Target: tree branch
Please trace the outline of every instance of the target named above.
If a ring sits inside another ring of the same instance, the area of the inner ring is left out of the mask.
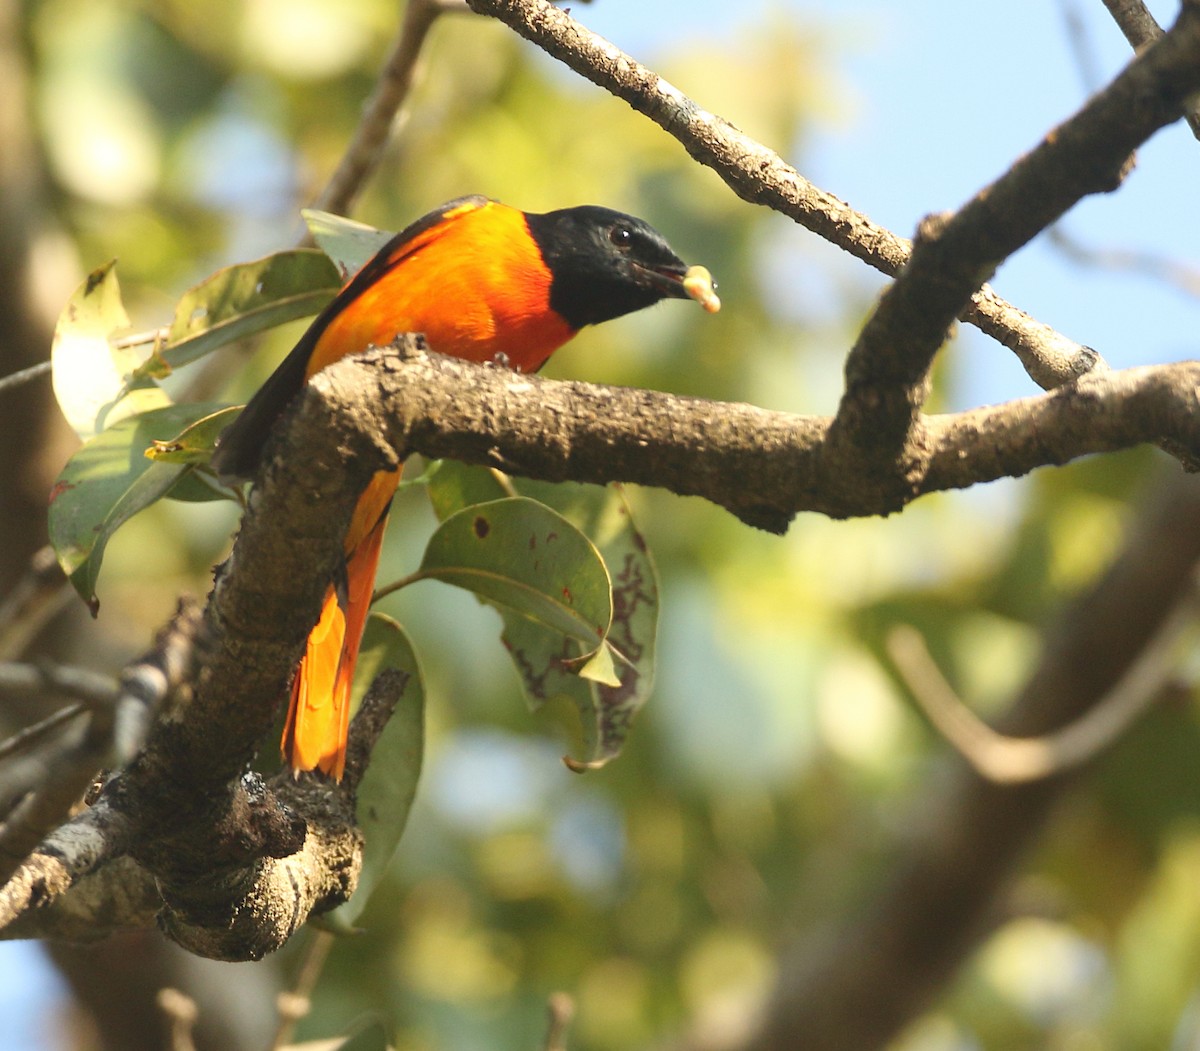
[[[942,674],[919,632],[907,624],[892,629],[886,640],[887,651],[916,702],[942,736],[967,760],[978,774],[999,784],[1018,784],[1067,773],[1094,760],[1101,752],[1115,744],[1137,718],[1163,697],[1179,663],[1170,658],[1184,629],[1195,621],[1196,612],[1194,600],[1180,604],[1114,687],[1075,721],[1037,737],[1014,737],[996,732],[960,700]]]
[[[952,216],[929,217],[923,223],[908,264],[885,293],[860,334],[846,362],[846,390],[829,437],[838,465],[853,471],[880,471],[880,486],[901,486],[914,465],[907,460],[905,447],[927,393],[932,360],[965,303],[995,267],[1056,220],[1085,195],[1118,188],[1134,150],[1154,132],[1182,116],[1185,99],[1200,88],[1200,4],[1186,2],[1176,26],[1138,56],[1106,89],[1094,96],[1080,112],[1049,133],[1042,142]]]
[[[27,570],[0,603],[0,660],[14,660],[22,654],[39,631],[62,607],[70,595],[65,574],[59,565],[54,550],[46,544],[32,556]]]
[[[1063,775],[1021,785],[999,785],[981,778],[960,759],[920,799],[911,834],[887,859],[888,881],[859,916],[834,923],[791,951],[759,1034],[747,1045],[753,1051],[791,1051],[802,1032],[806,1051],[883,1048],[898,1030],[930,1003],[938,990],[987,932],[1015,870],[1072,779]],[[1144,511],[1111,569],[1063,612],[1047,634],[1043,657],[1003,721],[1003,733],[1036,738],[1081,718],[1112,692],[1194,585],[1194,569],[1200,557],[1200,478],[1177,476]]]
[[[194,952],[223,959],[255,959],[283,944],[311,913],[336,906],[353,891],[361,858],[361,837],[353,820],[355,778],[333,789],[323,779],[282,776],[267,784],[244,770],[271,731],[291,673],[335,569],[352,506],[373,469],[395,458],[372,438],[350,446],[353,467],[347,468],[338,451],[296,461],[276,457],[253,495],[231,558],[219,572],[187,667],[134,764],[108,782],[96,804],[51,834],[0,892],[0,923],[4,936],[100,934],[157,920],[178,943]],[[393,696],[363,705],[368,715],[395,701],[400,679],[380,677]],[[359,738],[377,731],[373,724],[363,730],[355,720],[355,753],[363,751]]]
[[[1163,35],[1163,31],[1142,0],[1103,0],[1104,5],[1132,48],[1137,51],[1157,40]],[[1200,102],[1193,101],[1188,104],[1185,116],[1195,136],[1200,139]]]
[[[368,178],[378,165],[392,132],[393,125],[410,93],[416,78],[420,56],[429,33],[440,15],[454,9],[440,0],[408,0],[399,33],[370,97],[365,104],[357,129],[338,166],[312,207],[348,215]]]
[[[912,243],[869,219],[832,194],[813,185],[775,152],[716,115],[703,109],[667,81],[544,0],[468,0],[475,11],[495,17],[577,73],[629,104],[678,140],[694,160],[714,170],[741,199],[773,209],[888,276],[896,276],[909,260]],[[1034,382],[1047,390],[1105,366],[1099,354],[1034,319],[985,285],[974,294],[961,316],[1014,352]]]
[[[380,679],[392,696],[370,701],[355,722],[354,769],[338,789],[316,779],[261,781],[243,770],[272,730],[292,670],[341,556],[343,534],[358,495],[372,473],[416,451],[494,465],[547,480],[632,481],[704,496],[756,525],[782,530],[798,509],[841,516],[879,514],[894,508],[854,477],[832,479],[823,466],[830,421],[638,390],[553,381],[431,354],[410,336],[399,345],[346,359],[317,375],[268,450],[264,476],[252,497],[230,560],[219,569],[191,659],[136,762],[108,783],[98,804],[54,833],[0,895],[0,924],[13,921],[5,935],[103,929],[146,922],[156,910],[167,932],[191,950],[226,959],[253,959],[281,945],[312,911],[331,907],[351,892],[358,869],[358,835],[353,826],[353,793],[370,740],[399,690],[398,676]],[[1200,455],[1200,362],[1091,375],[1054,393],[952,416],[922,419],[911,454],[924,465],[909,495],[968,484],[1080,455],[1168,437]]]
[[[1190,0],[1178,25],[1081,113],[951,220],[933,222],[850,356],[848,393],[835,421],[655,393],[550,381],[428,354],[413,340],[340,362],[316,376],[271,447],[230,558],[219,572],[184,665],[172,667],[166,700],[136,761],[108,782],[97,804],[50,835],[0,893],[4,934],[93,932],[157,920],[182,946],[223,959],[254,959],[282,944],[310,914],[344,901],[356,882],[361,843],[353,819],[354,792],[371,740],[400,689],[397,677],[383,677],[355,730],[352,775],[335,788],[315,777],[266,781],[245,771],[274,726],[293,668],[342,557],[342,540],[355,501],[371,475],[416,451],[492,465],[547,480],[631,481],[707,498],[755,526],[781,532],[800,509],[841,517],[890,513],[917,496],[1148,441],[1171,443],[1200,460],[1199,363],[1104,373],[1090,355],[1018,320],[1001,328],[1056,384],[1092,369],[1048,395],[945,417],[920,416],[925,373],[947,326],[987,270],[1083,194],[1114,185],[1130,148],[1177,112],[1183,95],[1200,85],[1200,5]],[[597,39],[579,36],[569,17],[535,0],[471,0],[476,9],[506,9],[516,20],[532,13],[554,41],[574,40],[584,58],[687,142],[694,155],[717,168],[744,197],[778,206],[894,272],[910,259],[906,245],[806,183],[778,159]]]
[[[827,417],[801,416],[638,389],[606,387],[517,374],[441,356],[404,342],[341,361],[313,381],[306,408],[293,421],[291,454],[302,461],[322,448],[369,443],[373,434],[384,436],[401,458],[413,452],[462,460],[548,481],[629,482],[665,488],[680,495],[700,496],[760,528],[782,533],[798,511],[814,511],[840,518],[887,514],[924,493],[961,488],[1099,452],[1168,439],[1200,458],[1200,363],[1192,362],[1097,373],[1053,392],[951,415],[922,417],[902,453],[912,465],[909,488],[898,497],[854,473],[835,474],[827,440],[832,421]]]

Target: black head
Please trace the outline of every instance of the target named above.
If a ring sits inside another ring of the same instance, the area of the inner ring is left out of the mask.
[[[528,227],[552,276],[551,307],[574,328],[602,322],[645,308],[664,298],[688,298],[682,282],[688,269],[658,232],[640,219],[600,206],[580,206],[546,213],[527,215]]]

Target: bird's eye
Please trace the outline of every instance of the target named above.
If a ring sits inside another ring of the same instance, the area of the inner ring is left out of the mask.
[[[609,238],[611,243],[619,249],[627,249],[632,245],[633,237],[632,231],[627,227],[622,225],[618,225],[611,228],[609,232]]]

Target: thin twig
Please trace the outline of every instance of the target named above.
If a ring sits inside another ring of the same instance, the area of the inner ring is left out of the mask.
[[[131,761],[144,744],[152,722],[166,703],[188,680],[199,635],[202,629],[202,609],[193,598],[185,596],[179,600],[175,615],[158,634],[151,649],[138,660],[127,665],[121,674],[115,708],[113,734],[115,760],[123,765]]]
[[[117,682],[110,676],[102,675],[83,668],[46,663],[30,664],[0,662],[0,688],[16,693],[39,695],[44,694],[69,696],[91,707],[111,706],[118,697]]]
[[[961,702],[939,669],[919,632],[905,624],[891,630],[886,641],[888,652],[916,702],[942,736],[984,777],[998,784],[1022,784],[1059,775],[1084,765],[1114,743],[1134,721],[1156,701],[1177,666],[1169,656],[1185,627],[1195,620],[1194,602],[1183,601],[1112,689],[1075,721],[1053,732],[1030,738],[1011,737],[993,730]]]
[[[53,548],[47,544],[32,556],[28,570],[0,603],[0,660],[13,660],[19,657],[40,630],[66,603],[70,596],[66,577],[58,563]]]
[[[51,371],[51,362],[43,361],[0,378],[0,393],[38,378]]]
[[[742,199],[771,208],[886,275],[896,276],[909,260],[912,244],[810,182],[777,154],[719,116],[709,112],[658,75],[544,0],[468,0],[473,9],[501,20],[555,58],[651,119],[680,142],[694,160],[712,169]],[[1030,377],[1042,388],[1050,389],[1107,366],[1099,354],[1027,315],[984,283],[960,316],[1014,352]]]
[[[35,724],[25,727],[0,743],[0,760],[25,752],[41,743],[50,735],[80,715],[86,714],[88,707],[80,703],[75,703],[62,708]]]
[[[1065,24],[1067,40],[1075,59],[1083,86],[1089,93],[1095,91],[1102,80],[1096,60],[1096,54],[1088,35],[1088,27],[1077,0],[1058,0]]]
[[[374,591],[371,600],[372,604],[415,583],[427,578],[427,574],[420,570],[416,570],[400,577],[380,587]]]
[[[20,761],[7,765],[1,793],[4,800],[15,800],[16,804],[0,824],[0,886],[4,885],[52,830],[60,826],[84,796],[105,763],[111,740],[111,711],[97,706],[86,718],[66,727],[59,740],[51,746],[22,756]]]
[[[69,725],[75,715],[60,713],[3,745],[8,760],[0,788],[0,798],[15,803],[0,829],[0,884],[7,880],[48,833],[65,819],[104,765],[127,762],[141,748],[151,717],[186,679],[201,618],[198,603],[184,599],[147,654],[127,667],[118,681],[82,669],[51,665],[0,664],[0,685],[10,690],[51,691],[76,697],[89,706],[89,715],[76,726]],[[50,730],[61,730],[56,741],[50,742]]]
[[[1118,249],[1095,249],[1082,244],[1059,223],[1047,231],[1049,242],[1071,261],[1079,265],[1114,271],[1123,271],[1168,284],[1189,296],[1200,298],[1200,269],[1175,260],[1168,259],[1146,252]]]
[[[195,1001],[177,989],[166,987],[159,990],[157,997],[158,1006],[170,1023],[170,1051],[195,1051],[194,1030],[199,1015]]]
[[[279,1023],[270,1047],[271,1051],[282,1051],[290,1042],[297,1024],[310,1010],[312,993],[323,969],[333,945],[334,935],[329,931],[313,928],[313,935],[306,949],[293,988],[277,996],[277,1011],[279,1015]]]
[[[552,994],[547,1000],[547,1029],[543,1046],[544,1051],[566,1051],[566,1039],[568,1030],[575,1014],[575,1002],[569,994],[560,991]]]
[[[1152,14],[1142,0],[1101,0],[1113,19],[1133,49],[1138,51],[1152,43],[1163,35],[1163,31]],[[1186,106],[1185,118],[1195,136],[1200,140],[1200,102],[1193,101]]]
[[[440,15],[450,10],[466,9],[465,4],[449,4],[435,0],[409,0],[398,36],[370,97],[366,103],[356,131],[336,170],[314,203],[314,207],[339,214],[348,214],[371,173],[377,168],[396,123],[404,119],[402,109],[411,92],[418,70],[420,57],[430,30]]]

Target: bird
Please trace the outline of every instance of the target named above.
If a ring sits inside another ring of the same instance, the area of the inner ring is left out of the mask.
[[[443,203],[395,235],[346,283],[218,440],[210,465],[224,482],[253,479],[274,426],[313,375],[339,359],[410,332],[423,334],[430,350],[469,361],[499,364],[527,374],[539,370],[552,353],[581,330],[673,298],[697,300],[710,313],[721,309],[714,283],[705,267],[688,267],[655,229],[642,220],[602,206],[584,205],[531,214],[478,194]],[[359,499],[343,542],[343,565],[330,585],[294,675],[281,744],[282,756],[295,772],[318,770],[340,782],[345,768],[350,688],[369,606],[390,506],[400,478],[400,469],[377,471]]]

